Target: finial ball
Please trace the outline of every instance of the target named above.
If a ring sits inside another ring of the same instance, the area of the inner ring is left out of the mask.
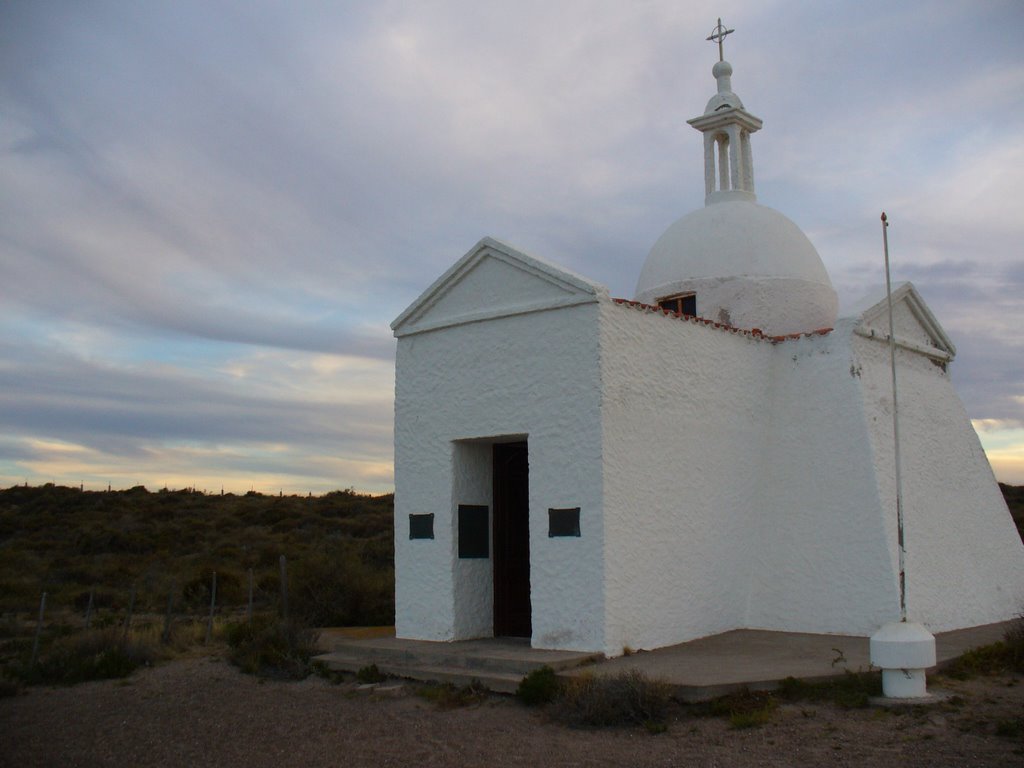
[[[731,64],[726,61],[719,61],[714,64],[712,72],[713,76],[717,79],[723,76],[731,76],[733,71]]]

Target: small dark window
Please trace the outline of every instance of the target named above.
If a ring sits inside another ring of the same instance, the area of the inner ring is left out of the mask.
[[[580,507],[559,509],[549,508],[549,538],[558,537],[580,537]]]
[[[458,558],[489,558],[489,528],[488,521],[489,511],[487,506],[469,505],[458,505]]]
[[[694,293],[690,293],[669,297],[659,300],[658,304],[663,309],[689,316],[696,316],[697,312],[696,307],[696,298]]]
[[[434,539],[434,529],[433,531],[434,516],[433,512],[428,514],[409,514],[409,539]]]

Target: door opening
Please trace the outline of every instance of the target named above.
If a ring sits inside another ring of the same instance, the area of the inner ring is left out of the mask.
[[[531,637],[532,633],[530,592],[529,509],[529,471],[527,442],[494,444],[493,449],[493,567],[494,597],[493,608],[495,636]]]

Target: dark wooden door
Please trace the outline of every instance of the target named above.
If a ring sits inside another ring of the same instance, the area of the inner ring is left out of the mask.
[[[494,478],[493,499],[494,635],[499,636],[530,637],[532,633],[530,591],[528,451],[526,442],[493,445],[493,472]]]

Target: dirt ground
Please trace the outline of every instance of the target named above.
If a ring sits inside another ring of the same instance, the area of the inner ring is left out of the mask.
[[[978,678],[965,682],[934,680],[959,697],[944,704],[916,708],[843,710],[829,704],[783,704],[765,726],[742,730],[731,729],[727,720],[695,717],[685,707],[674,708],[667,732],[653,735],[641,728],[590,730],[572,729],[553,721],[544,711],[527,709],[509,697],[493,696],[468,707],[445,710],[415,694],[414,683],[388,693],[357,690],[354,683],[333,684],[315,677],[302,682],[262,681],[242,674],[221,659],[208,657],[170,662],[137,672],[127,680],[90,683],[70,688],[33,688],[24,694],[0,700],[0,766],[244,766],[248,768],[300,766],[724,766],[1024,766],[1024,679]]]

